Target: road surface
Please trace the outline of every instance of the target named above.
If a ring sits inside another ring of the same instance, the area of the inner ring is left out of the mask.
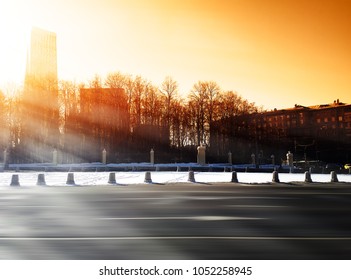
[[[53,187],[41,186],[1,187],[0,192],[0,259],[14,260],[45,259],[81,260],[134,259],[144,260],[151,259],[175,259],[179,260],[198,259],[351,259],[351,184],[344,183],[248,184],[222,183],[218,184],[177,183],[170,184],[115,185],[107,186],[77,186]]]

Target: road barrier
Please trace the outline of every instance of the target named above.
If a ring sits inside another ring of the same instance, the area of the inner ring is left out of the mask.
[[[331,171],[331,182],[338,182],[338,180],[337,175],[335,171]]]
[[[36,185],[46,185],[45,176],[46,175],[41,173],[39,174],[38,175],[37,181]]]
[[[111,184],[116,184],[116,182],[115,173],[111,172],[113,173],[109,173],[109,178],[108,183]]]
[[[309,171],[306,171],[305,174],[305,178],[304,182],[308,183],[312,183],[311,174]]]
[[[44,172],[37,175],[37,180],[36,185],[41,186],[47,186]],[[20,186],[19,174],[13,174],[11,178],[10,186]],[[76,185],[73,172],[68,172],[67,175],[66,185]],[[330,178],[329,182],[334,183],[339,182],[338,175],[337,177],[337,172],[331,170],[330,174]],[[116,179],[116,173],[112,171],[109,175],[107,183],[110,184],[117,184]],[[311,172],[307,170],[304,174],[304,183],[312,183]],[[272,176],[272,183],[280,183],[279,175],[279,171],[273,171]],[[188,171],[188,177],[187,181],[192,183],[196,182],[195,177],[194,171],[190,170],[192,171]],[[230,182],[233,183],[239,183],[237,171],[232,171],[231,174],[232,174]],[[145,174],[144,183],[152,183],[151,175],[151,171],[146,171]]]
[[[74,174],[75,173],[68,173],[67,178],[66,184],[69,185],[75,185]]]
[[[151,174],[148,170],[146,173],[145,171],[145,177],[144,182],[147,183],[152,183]]]
[[[236,183],[238,183],[237,172],[235,171],[232,172],[232,177],[231,182]]]
[[[11,180],[10,186],[20,186],[19,179],[19,175],[17,174],[13,174]]]
[[[272,182],[279,183],[280,182],[279,178],[278,171],[273,171]]]
[[[188,174],[188,182],[195,182],[195,180],[194,171],[189,171]]]

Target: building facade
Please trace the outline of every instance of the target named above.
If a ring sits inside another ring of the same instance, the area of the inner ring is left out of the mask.
[[[263,162],[269,162],[273,154],[280,159],[284,159],[286,152],[289,150],[295,153],[295,158],[303,160],[322,160],[328,162],[347,162],[351,161],[351,105],[336,100],[332,103],[306,107],[297,104],[292,108],[271,111],[239,116],[213,123],[211,127],[211,148],[213,152],[217,156],[231,150],[233,153],[238,155],[238,160],[247,160],[253,152],[257,158],[261,158]]]
[[[52,80],[57,81],[57,57],[56,34],[52,32],[37,28],[32,28],[30,42],[27,54],[26,72],[25,83],[30,83],[30,79],[48,79]]]
[[[54,149],[58,148],[59,142],[59,116],[58,93],[57,63],[56,34],[48,31],[37,28],[33,28],[31,34],[30,42],[27,54],[27,60],[24,87],[21,108],[21,141],[17,148],[17,160],[24,162],[48,162],[52,161],[52,153]]]

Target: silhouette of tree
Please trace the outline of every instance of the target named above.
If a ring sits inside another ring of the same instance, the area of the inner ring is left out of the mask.
[[[85,124],[81,122],[79,114],[80,109],[79,92],[79,88],[80,86],[73,82],[69,81],[59,81],[59,99],[61,120],[60,124],[60,128],[62,135],[61,141],[60,150],[62,156],[61,161],[67,163],[80,162],[82,156],[81,145],[82,141],[81,137],[81,127]]]
[[[58,82],[50,76],[44,77],[39,77],[28,75],[26,77],[23,94],[21,100],[21,129],[20,144],[22,159],[24,161],[47,162],[52,160],[52,152],[59,144],[60,135],[59,126],[59,116],[58,93]]]
[[[191,136],[192,142],[197,145],[199,145],[206,142],[207,133],[205,125],[207,120],[206,117],[206,112],[207,108],[208,98],[207,86],[205,82],[200,81],[194,84],[192,89],[189,95],[189,103],[188,103],[190,111],[191,117],[191,123],[195,130],[195,133],[192,133]]]
[[[20,97],[9,99],[0,93],[0,110],[1,132],[0,147],[10,146],[19,161],[52,161],[52,149],[58,149],[62,162],[101,161],[101,150],[107,149],[111,161],[140,160],[151,147],[164,154],[165,159],[170,158],[169,153],[178,153],[171,158],[179,159],[182,155],[187,156],[189,151],[202,143],[206,144],[211,152],[211,145],[227,147],[226,140],[221,135],[232,130],[236,125],[232,117],[257,112],[258,108],[235,92],[231,91],[223,92],[215,81],[197,81],[187,95],[179,95],[178,84],[172,77],[166,77],[159,88],[140,76],[133,77],[116,71],[107,75],[105,79],[95,75],[86,85],[68,81],[60,81],[59,85],[54,80],[27,77],[23,93]],[[7,131],[8,139],[4,139]]]
[[[166,100],[165,105],[165,112],[166,124],[169,128],[170,127],[171,121],[171,113],[172,115],[171,108],[172,102],[176,97],[178,93],[178,85],[176,81],[171,77],[167,76],[169,77],[166,77],[162,84],[161,83],[160,91],[164,96]]]
[[[8,142],[8,131],[9,133],[8,126],[9,124],[7,120],[7,109],[5,96],[3,92],[1,90],[0,93],[0,146],[1,150],[2,150],[6,149]]]

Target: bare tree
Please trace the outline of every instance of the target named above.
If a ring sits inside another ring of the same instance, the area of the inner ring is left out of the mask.
[[[81,158],[81,143],[83,142],[81,136],[81,128],[84,124],[82,123],[79,115],[80,111],[79,88],[83,88],[83,85],[78,85],[74,82],[70,81],[62,80],[59,83],[59,97],[60,119],[60,128],[61,134],[60,149],[62,157],[62,162],[72,162],[79,161],[79,158]]]
[[[62,80],[60,81],[59,82],[59,102],[61,125],[61,130],[64,134],[65,130],[65,127],[67,122],[68,116],[72,114],[73,113],[77,113],[78,111],[78,97],[79,93],[78,91],[78,87],[75,82]]]
[[[142,107],[142,114],[143,124],[152,125],[161,125],[162,112],[162,108],[164,105],[156,87],[155,87],[150,84],[148,84],[148,85],[145,89],[144,94],[142,97],[141,103]]]
[[[0,93],[0,146],[1,150],[6,149],[9,139],[9,123],[7,117],[8,112],[8,108],[6,105],[6,100],[5,96],[1,90]]]
[[[58,81],[50,75],[42,77],[39,77],[27,75],[25,81],[24,89],[21,99],[21,130],[20,141],[22,160],[28,162],[33,161],[37,162],[52,161],[52,150],[59,145],[60,133],[58,94]]]
[[[207,106],[208,122],[210,125],[214,119],[217,119],[219,113],[218,109],[219,105],[219,98],[218,98],[220,94],[220,88],[217,83],[213,81],[208,81],[210,82],[204,82],[204,83],[206,90],[206,94],[208,102]]]
[[[109,88],[118,89],[116,88],[121,88],[125,89],[126,84],[127,82],[128,76],[125,75],[119,72],[115,72],[113,73],[109,73],[105,81],[105,85]]]
[[[131,122],[132,126],[139,126],[142,122],[142,99],[148,87],[148,82],[141,77],[142,76],[137,76],[134,80],[133,85],[133,89],[131,99]]]
[[[194,118],[194,122],[197,138],[196,136],[197,145],[200,145],[202,143],[209,144],[209,136],[210,126],[215,116],[216,116],[219,111],[215,109],[218,108],[219,102],[218,98],[220,91],[219,86],[214,82],[206,82],[200,81],[194,85],[189,96],[189,106],[192,110],[192,115],[195,119]]]
[[[47,121],[41,123],[44,130],[58,122],[62,138],[60,148],[68,154],[78,153],[76,158],[83,157],[86,151],[94,150],[95,156],[90,158],[96,160],[103,148],[109,148],[111,152],[118,152],[118,146],[121,150],[136,149],[144,150],[155,142],[162,140],[166,151],[171,147],[179,149],[202,144],[211,145],[213,136],[218,137],[217,142],[222,141],[221,135],[228,132],[229,134],[222,146],[223,151],[228,145],[228,138],[232,136],[230,131],[235,124],[233,117],[258,111],[257,107],[233,91],[222,92],[218,84],[213,81],[200,81],[194,84],[189,94],[184,99],[179,96],[177,83],[172,77],[166,77],[163,82],[158,88],[140,76],[133,77],[119,72],[115,72],[107,75],[106,79],[96,76],[84,86],[79,86],[69,81],[60,81],[59,86],[59,114],[44,108]],[[32,112],[34,121],[28,123],[32,125],[39,121],[42,114],[35,114],[40,108],[40,94],[55,89],[55,85],[47,81],[46,85],[32,80],[33,87],[28,90],[20,102],[26,106],[18,106],[22,111],[22,122],[27,111]],[[11,126],[11,141],[19,143],[26,142],[26,137],[37,137],[37,133],[27,134],[31,131],[26,127],[27,121],[16,130],[15,125]],[[4,113],[8,109],[9,101],[2,99],[0,93],[0,121]],[[55,108],[55,99],[50,101],[49,97],[43,96],[48,107]],[[10,123],[16,118],[12,115],[2,123]],[[20,101],[12,99],[11,103]],[[4,109],[1,104],[6,104]],[[21,124],[20,120],[15,123]]]
[[[168,77],[170,76],[166,77],[162,84],[160,88],[160,92],[165,96],[166,102],[165,106],[166,118],[166,125],[170,128],[171,108],[172,100],[175,98],[178,93],[178,86],[177,82],[170,77]]]

